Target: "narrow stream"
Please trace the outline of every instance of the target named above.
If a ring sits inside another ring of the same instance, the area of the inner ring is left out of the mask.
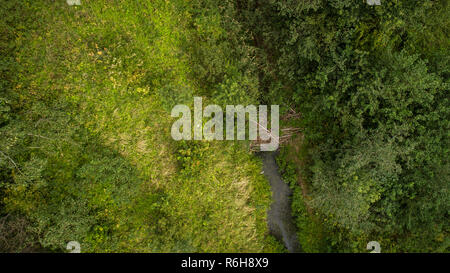
[[[282,180],[276,160],[277,152],[260,152],[259,155],[262,159],[264,173],[270,183],[272,192],[272,197],[273,201],[268,212],[268,224],[270,233],[283,243],[289,252],[301,252],[301,247],[298,241],[296,231],[296,227],[293,220],[291,209],[291,200],[292,192],[288,185]]]

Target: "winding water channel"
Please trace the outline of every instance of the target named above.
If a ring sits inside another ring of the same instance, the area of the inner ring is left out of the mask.
[[[277,152],[260,152],[259,155],[262,159],[263,165],[263,170],[266,177],[270,182],[272,193],[272,199],[273,201],[269,210],[267,219],[270,233],[283,243],[289,252],[301,252],[301,247],[298,241],[296,231],[296,227],[293,220],[291,208],[291,200],[292,192],[288,185],[282,180],[276,160]]]

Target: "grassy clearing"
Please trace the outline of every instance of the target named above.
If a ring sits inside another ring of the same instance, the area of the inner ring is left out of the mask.
[[[2,10],[2,25],[7,26],[2,43],[2,55],[9,58],[2,83],[5,91],[2,95],[8,106],[8,121],[2,124],[0,150],[13,159],[18,169],[2,157],[2,177],[8,177],[2,182],[3,208],[6,213],[24,215],[33,223],[28,232],[31,239],[36,240],[45,248],[56,250],[64,249],[67,241],[79,240],[83,252],[151,251],[176,252],[269,252],[282,250],[267,232],[266,213],[270,203],[270,187],[261,173],[260,161],[247,152],[245,145],[228,142],[174,142],[170,136],[171,120],[169,111],[176,103],[191,103],[194,94],[214,94],[216,86],[224,86],[220,81],[204,85],[193,69],[196,59],[193,49],[203,42],[202,47],[218,43],[191,37],[202,37],[204,31],[224,36],[225,31],[221,27],[219,13],[209,10],[202,16],[192,13],[193,4],[177,1],[83,1],[82,6],[67,6],[64,1],[11,1]],[[200,23],[214,17],[219,23],[211,24],[215,29],[203,29]],[[225,70],[240,73],[231,61]],[[251,76],[241,74],[244,83]]]

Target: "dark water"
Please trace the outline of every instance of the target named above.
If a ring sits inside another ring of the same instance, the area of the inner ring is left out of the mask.
[[[270,183],[272,191],[272,197],[273,201],[268,212],[268,224],[271,234],[281,241],[282,241],[289,252],[301,252],[301,247],[297,239],[296,228],[293,220],[291,208],[291,200],[292,192],[288,185],[282,180],[276,160],[277,152],[260,152],[259,155],[262,159],[264,173]]]

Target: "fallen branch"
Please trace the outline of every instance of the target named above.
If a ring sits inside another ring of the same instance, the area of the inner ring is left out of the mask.
[[[20,169],[11,157],[10,157],[5,153],[1,151],[0,152],[4,157],[8,158],[17,170],[23,175],[24,175]]]

